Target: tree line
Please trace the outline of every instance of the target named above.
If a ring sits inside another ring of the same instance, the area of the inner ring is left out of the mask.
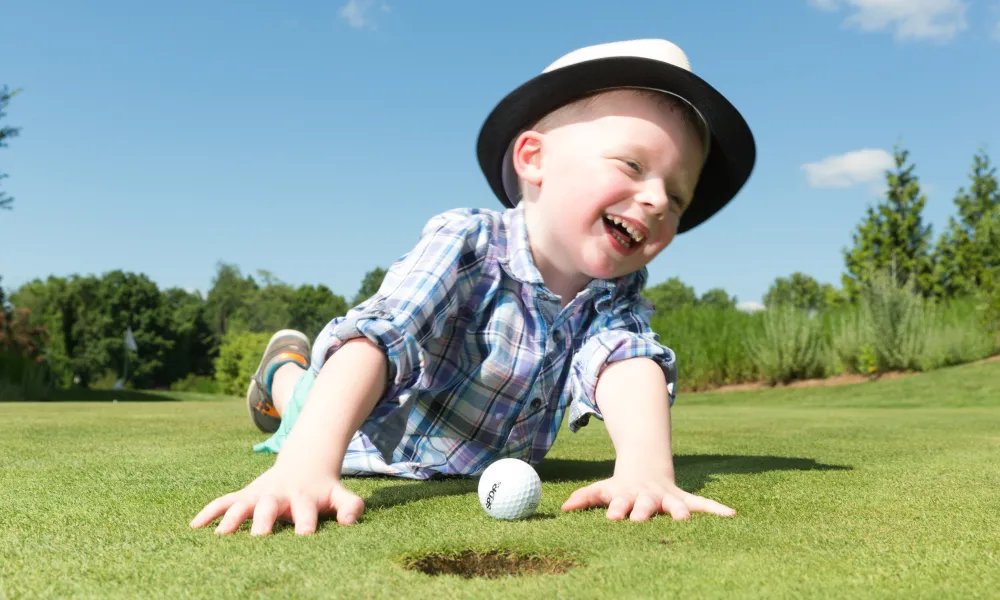
[[[282,328],[296,328],[313,337],[332,319],[376,292],[386,272],[382,266],[367,272],[356,295],[347,299],[321,284],[290,286],[265,270],[245,276],[236,265],[220,262],[207,295],[178,288],[161,289],[144,274],[117,270],[99,275],[51,276],[25,283],[6,297],[0,285],[0,357],[16,354],[30,361],[44,363],[59,386],[103,384],[122,373],[127,359],[129,366],[129,383],[136,388],[162,388],[188,376],[213,378],[220,349],[228,337],[244,333],[269,333]],[[844,269],[839,288],[799,272],[775,279],[764,298],[766,308],[791,307],[814,312],[855,304],[872,277],[887,272],[895,284],[933,302],[975,299],[989,316],[986,326],[1000,329],[1000,184],[985,148],[980,148],[973,157],[968,186],[960,188],[954,198],[955,211],[937,241],[922,215],[927,201],[907,150],[897,147],[894,153],[895,167],[885,172],[887,191],[877,204],[869,206],[853,232],[850,247],[843,248]],[[717,287],[699,296],[676,276],[643,290],[660,315],[694,306],[735,311],[738,299]],[[130,328],[140,351],[128,356],[122,339]],[[0,148],[21,131],[17,127],[0,127]],[[0,120],[7,114],[3,110],[15,93],[4,87],[0,89]],[[13,200],[0,190],[0,207],[10,209]]]
[[[135,388],[161,388],[190,375],[213,377],[214,363],[227,336],[244,332],[270,333],[283,328],[294,328],[314,336],[334,317],[346,314],[350,301],[321,284],[293,286],[283,282],[267,271],[258,271],[256,277],[242,274],[238,266],[220,262],[207,295],[174,287],[162,290],[146,275],[117,270],[99,275],[54,276],[25,283],[9,296],[7,310],[13,315],[15,306],[22,316],[11,321],[22,321],[45,334],[44,356],[59,384],[87,386],[124,372],[125,360],[129,360],[129,381]],[[386,271],[379,267],[369,272],[352,303],[375,293]],[[127,357],[123,339],[127,330],[131,329],[139,351]]]

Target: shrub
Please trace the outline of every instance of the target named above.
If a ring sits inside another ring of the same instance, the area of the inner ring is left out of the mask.
[[[761,328],[759,316],[748,314],[730,307],[694,306],[689,305],[675,310],[657,313],[652,320],[651,326],[660,336],[660,341],[676,353],[679,373],[678,388],[683,391],[696,391],[724,385],[753,381],[757,379],[758,370],[744,341]]]
[[[994,334],[989,329],[982,327],[977,318],[978,310],[975,299],[963,298],[927,309],[933,316],[926,326],[928,339],[924,351],[921,368],[925,370],[966,363],[988,357],[996,351]]]
[[[984,278],[983,285],[978,297],[979,303],[978,307],[979,321],[985,332],[993,336],[993,353],[1000,353],[1000,266],[997,266],[987,272]]]
[[[54,379],[46,363],[9,350],[0,350],[0,402],[42,401],[50,399],[54,387]]]
[[[170,391],[202,393],[205,394],[217,394],[221,393],[222,387],[220,383],[214,379],[205,376],[201,376],[191,373],[186,376],[170,384]]]
[[[890,371],[921,370],[926,346],[932,335],[931,327],[935,324],[935,310],[915,290],[911,282],[901,286],[895,284],[893,277],[876,274],[862,290],[861,307],[870,323],[872,337],[869,341],[874,347],[876,370],[881,373]]]
[[[263,333],[240,332],[226,334],[220,346],[219,355],[215,362],[215,379],[218,384],[220,393],[230,395],[243,395],[251,378],[259,363],[263,352],[270,338],[269,334]]]
[[[763,331],[746,339],[746,344],[764,381],[771,384],[786,383],[794,380],[824,377],[832,370],[830,348],[826,339],[824,325],[820,316],[811,311],[800,309],[790,305],[779,305],[762,312]]]
[[[830,315],[828,319],[832,353],[836,371],[865,375],[870,375],[876,372],[877,368],[873,343],[871,342],[873,335],[870,319],[866,311],[857,306],[849,306]]]
[[[889,277],[877,276],[864,289],[856,305],[829,319],[832,323],[830,334],[834,356],[839,366],[849,372],[871,375],[894,371],[925,371],[947,366],[965,363],[989,356],[996,348],[992,334],[977,322],[975,300],[961,299],[940,303],[924,298],[908,285],[895,285]]]
[[[30,321],[30,312],[26,309],[9,310],[0,302],[0,401],[14,401],[47,400],[54,386],[53,379],[42,352],[47,339],[46,328],[33,325]]]

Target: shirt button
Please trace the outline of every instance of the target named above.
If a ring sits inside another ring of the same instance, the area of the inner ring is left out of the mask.
[[[530,406],[533,410],[538,410],[542,405],[542,401],[540,398],[536,398],[531,401]]]

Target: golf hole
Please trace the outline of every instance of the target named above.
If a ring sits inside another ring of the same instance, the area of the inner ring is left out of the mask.
[[[520,554],[505,550],[482,552],[469,550],[454,554],[434,553],[406,559],[405,566],[409,569],[433,576],[446,575],[455,575],[465,578],[496,578],[508,576],[563,574],[578,564],[573,560],[536,554]]]

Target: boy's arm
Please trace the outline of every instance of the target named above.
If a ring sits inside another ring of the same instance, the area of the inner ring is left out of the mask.
[[[311,389],[306,403],[272,467],[244,489],[223,496],[208,504],[191,522],[192,527],[202,527],[222,515],[216,533],[233,533],[248,519],[253,518],[252,535],[270,534],[277,519],[294,521],[296,534],[309,534],[316,530],[319,517],[336,515],[338,522],[347,525],[354,523],[364,510],[363,500],[340,485],[340,467],[353,434],[370,413],[385,389],[386,361],[384,353],[367,339],[362,338],[348,342],[324,364]]]
[[[216,531],[230,534],[252,516],[254,523],[251,533],[269,533],[276,518],[295,521],[297,534],[315,532],[317,517],[335,514],[342,525],[354,522],[364,509],[362,500],[340,484],[339,475],[350,440],[379,401],[421,381],[426,359],[425,342],[440,333],[470,296],[486,252],[490,225],[474,213],[452,210],[430,220],[415,248],[390,268],[376,297],[349,312],[347,318],[320,334],[314,352],[314,360],[321,359],[322,365],[305,404],[271,469],[240,491],[226,495],[207,505],[190,524],[200,528],[225,513]]]
[[[648,358],[633,358],[610,364],[600,376],[596,388],[596,400],[603,416],[605,426],[614,445],[616,457],[615,474],[632,474],[637,473],[652,474],[673,479],[674,471],[672,456],[670,411],[667,390],[661,367]]]
[[[385,390],[387,366],[385,354],[373,343],[366,338],[357,338],[349,341],[324,364],[315,380],[295,425],[284,442],[275,462],[276,467],[311,471],[338,479],[347,448],[354,434],[369,415]]]
[[[574,398],[570,408],[570,427],[574,432],[594,416],[604,421],[617,453],[613,477],[576,490],[562,506],[565,511],[606,506],[608,519],[621,519],[631,515],[631,520],[645,520],[658,512],[669,513],[676,519],[687,519],[692,511],[713,513],[722,516],[736,514],[731,508],[681,490],[676,486],[671,444],[671,410],[676,373],[676,366],[673,353],[659,344],[657,335],[648,324],[653,309],[650,302],[633,297],[620,300],[615,306],[606,308],[594,323],[587,341],[574,359],[570,385]]]

